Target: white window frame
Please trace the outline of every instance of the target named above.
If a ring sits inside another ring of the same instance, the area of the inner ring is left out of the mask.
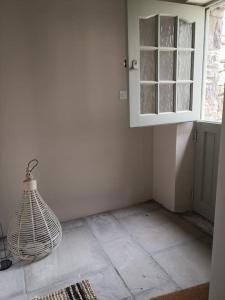
[[[204,50],[203,63],[202,74],[203,72],[202,81],[202,89],[201,108],[201,113],[199,122],[200,121],[205,123],[209,123],[222,124],[222,120],[220,121],[215,121],[207,120],[203,118],[204,112],[204,108],[206,89],[206,83],[207,71],[207,67],[208,45],[209,24],[209,18],[210,10],[218,7],[223,4],[225,5],[225,0],[223,1],[218,1],[209,5],[205,6],[205,25],[204,44]],[[225,93],[224,91],[224,95],[225,97]]]
[[[129,83],[130,118],[130,127],[135,127],[150,126],[164,124],[177,123],[181,122],[199,120],[201,112],[202,88],[202,74],[203,52],[204,29],[205,11],[203,7],[171,3],[162,1],[138,0],[128,0],[128,49]],[[194,74],[193,78],[194,82],[193,91],[193,98],[192,111],[178,112],[155,114],[140,114],[140,70],[132,70],[131,68],[133,60],[137,60],[139,67],[140,63],[140,47],[138,42],[139,40],[139,18],[140,18],[158,15],[176,16],[188,16],[187,20],[191,23],[199,22],[196,28],[195,51],[195,61],[199,62],[201,68],[194,68]],[[149,11],[146,11],[146,6],[149,6]]]

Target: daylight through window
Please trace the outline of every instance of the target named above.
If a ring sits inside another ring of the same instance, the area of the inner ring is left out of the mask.
[[[225,6],[221,6],[210,10],[209,17],[208,35],[206,40],[207,44],[206,67],[205,94],[203,101],[203,105],[202,118],[207,121],[217,122],[221,122],[222,118],[222,114],[224,98],[225,69]]]

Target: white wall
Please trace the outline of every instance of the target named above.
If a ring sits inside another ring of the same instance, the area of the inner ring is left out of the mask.
[[[129,120],[128,101],[122,101],[118,99],[119,90],[127,88],[126,71],[123,66],[123,61],[126,56],[126,11],[125,0],[0,0],[0,156],[0,202],[0,221],[7,223],[21,195],[21,181],[23,180],[25,165],[29,159],[36,157],[40,160],[40,168],[35,174],[39,180],[39,189],[43,197],[62,220],[74,218],[127,205],[152,198],[152,128],[129,129]]]
[[[174,211],[175,209],[175,191],[176,169],[176,125],[165,125],[154,127],[153,136],[153,198],[160,203],[169,210]]]
[[[224,275],[225,269],[225,183],[225,123],[225,105],[224,107],[223,120],[221,138],[221,143],[219,165],[217,188],[216,210],[215,214],[214,235],[213,247],[212,264],[212,268],[210,286],[210,295],[209,300],[225,300],[225,279]]]
[[[176,142],[176,192],[175,211],[179,212],[183,212],[192,209],[193,204],[192,195],[193,191],[194,169],[194,151],[193,134],[193,130],[194,126],[193,122],[187,122],[177,125]]]
[[[193,122],[187,122],[178,124],[158,126],[154,128],[153,135],[153,198],[169,210],[177,212],[183,212],[192,209],[193,172],[194,147],[193,140]]]

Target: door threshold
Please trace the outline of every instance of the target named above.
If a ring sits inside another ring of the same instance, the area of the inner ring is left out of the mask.
[[[183,218],[185,219],[194,225],[199,228],[203,231],[211,236],[213,236],[213,229],[214,227],[212,223],[205,218],[198,214],[194,212],[188,212],[183,214]]]

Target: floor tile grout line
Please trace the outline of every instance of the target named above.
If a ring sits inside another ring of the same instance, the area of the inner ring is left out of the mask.
[[[110,215],[123,230],[131,239],[137,247],[150,257],[152,258],[152,259],[159,268],[160,269],[165,273],[170,281],[179,289],[181,289],[181,288],[177,283],[165,269],[152,257],[151,253],[150,253],[143,248],[142,245],[135,240],[133,235],[126,229],[120,221],[120,219],[113,215],[114,214],[110,211],[106,213],[106,214]],[[142,293],[138,293],[137,295],[139,295],[145,292],[144,290]],[[127,289],[131,292],[129,288]],[[150,210],[150,212],[148,211],[150,214],[151,212]],[[140,214],[142,213],[137,213]],[[106,255],[108,256],[107,253]],[[121,278],[120,274],[119,275]],[[131,294],[133,295],[132,292]],[[154,209],[153,211],[155,211]],[[137,215],[136,213],[135,215]],[[119,239],[118,237],[117,239]],[[163,208],[162,209],[163,211]],[[100,244],[101,246],[101,243]],[[111,262],[111,259],[110,260]],[[134,296],[135,298],[135,295]]]
[[[107,254],[104,250],[96,237],[90,228],[89,223],[88,225],[87,218],[89,217],[84,217],[83,220],[84,221],[82,225],[78,226],[79,228],[82,227],[86,228],[97,243],[98,247],[100,247],[103,255],[104,256],[108,263],[108,260],[110,264],[116,272],[117,273],[118,273],[117,271],[112,264],[112,263]],[[23,270],[24,283],[25,287],[25,292],[27,297],[31,294],[37,291],[40,291],[45,290],[46,287],[38,288],[34,290],[29,291],[27,287],[27,284],[25,279],[25,275],[24,266],[22,266]],[[90,276],[107,269],[108,265],[104,267],[97,271],[88,272],[83,274],[83,277],[88,276]],[[129,293],[129,297],[133,297],[133,295],[125,283],[125,287],[126,289]],[[53,284],[53,286],[57,286],[57,284],[64,283],[65,282],[66,284],[67,279],[66,281],[61,281],[56,284]],[[121,276],[119,274],[119,276],[121,280]],[[73,273],[74,272],[71,272],[71,276]],[[123,280],[122,283],[124,284]]]
[[[28,296],[33,293],[37,291],[41,291],[46,289],[47,286],[44,286],[40,288],[34,289],[29,291],[27,288],[27,284],[25,278],[24,266],[29,266],[29,264],[25,264],[21,267],[23,267],[24,281],[26,285],[25,290],[26,295],[28,295]],[[82,277],[89,276],[93,275],[106,269],[107,269],[107,266],[104,267],[100,269],[95,271],[91,271],[86,273],[84,273]],[[73,229],[75,229],[79,227],[83,227],[87,230],[88,230],[92,237],[96,240],[92,233],[92,231],[91,233],[88,226],[87,228],[87,225],[85,221],[85,217],[83,218],[84,222],[83,224]],[[59,284],[62,284],[67,282],[67,280],[63,280],[61,281],[53,282],[52,286],[55,287]],[[69,276],[74,274],[74,272],[71,272],[66,274],[69,275]],[[97,240],[97,244],[99,247],[99,243]],[[52,254],[51,252],[50,256]],[[78,277],[77,280],[79,280]]]
[[[193,228],[193,229],[198,230],[201,234],[202,235],[193,239],[197,240],[201,240],[207,238],[212,238],[213,236],[207,232],[202,229],[201,227],[185,218],[183,215],[184,214],[179,213],[175,213],[179,219],[183,221],[186,225],[187,224]]]
[[[190,223],[196,228],[197,228],[207,235],[209,235],[212,239],[213,235],[213,229],[214,227],[212,223],[211,223],[203,217],[197,214],[197,216],[198,218],[203,220],[207,227],[211,227],[204,229],[202,226],[198,225],[197,219],[196,222],[193,218],[192,220],[188,218],[190,217],[188,216],[193,217],[192,216],[195,218],[196,213],[192,211],[189,216],[186,213],[183,213],[179,216],[183,219]]]
[[[163,252],[168,251],[179,246],[183,246],[191,242],[196,241],[203,241],[209,237],[210,237],[209,235],[198,228],[197,228],[198,230],[201,234],[201,236],[191,237],[193,238],[187,239],[188,240],[175,244],[177,245],[170,246],[164,249],[153,251],[152,252],[148,251],[139,243],[138,243],[144,251],[145,251],[150,255],[156,255]],[[118,218],[109,212],[123,228],[134,240],[134,237],[124,226],[120,221],[122,219]],[[196,229],[196,226],[194,226],[189,222],[185,220],[183,220],[183,218],[176,214],[177,217],[186,223],[187,223]],[[174,223],[179,225],[176,220],[174,221],[171,220],[167,222],[170,223]],[[153,227],[151,228],[157,228],[155,227],[151,226]],[[162,210],[164,210],[163,207]],[[166,208],[165,210],[167,211]],[[137,239],[138,241],[138,238]]]
[[[114,215],[114,211],[115,212],[119,210],[110,210],[106,212],[105,213],[113,215],[117,220],[118,218],[118,220],[127,218],[131,216],[136,216],[141,214],[141,211],[137,212],[133,212],[132,214],[129,214],[123,217],[117,217]],[[161,206],[153,208],[149,209],[151,210],[146,211],[146,213],[151,213],[159,210],[163,210],[165,209]],[[127,209],[134,207],[132,205],[131,207],[127,207]],[[145,201],[144,203],[146,203]],[[98,215],[97,213],[96,215]]]
[[[59,286],[57,285],[65,285],[65,288],[68,284],[68,279],[66,279],[64,280],[55,282],[51,284],[51,287],[57,290],[58,289],[61,289],[57,287]],[[96,271],[92,271],[90,272],[84,273],[82,277],[85,278],[86,276],[90,276],[94,275],[99,272],[101,272],[107,269],[107,266],[104,267]],[[46,290],[47,285],[40,288],[34,289],[30,291],[27,292],[28,295],[35,293],[38,291],[40,291],[41,292]],[[74,272],[69,272],[71,273],[67,273],[67,275],[74,275]],[[78,276],[76,280],[79,281],[82,279]],[[74,282],[70,283],[72,284],[76,283]]]
[[[115,270],[116,274],[117,274],[128,291],[133,300],[135,300],[135,296],[131,291],[124,280],[119,272],[115,266],[114,266],[112,261],[108,254],[106,253],[98,238],[96,236],[92,230],[89,224],[88,223],[87,219],[85,217],[85,221],[86,223],[88,228],[91,232],[98,244],[104,253],[105,257],[109,260],[111,267]]]
[[[151,256],[155,255],[156,256],[159,254],[169,251],[170,251],[178,247],[182,247],[187,245],[191,243],[192,242],[199,242],[203,241],[201,239],[193,238],[194,239],[189,239],[185,241],[178,243],[175,245],[167,247],[167,248],[155,251],[149,252],[146,250]]]
[[[171,276],[152,256],[148,251],[146,251],[139,242],[135,240],[131,233],[124,227],[122,223],[120,223],[118,219],[114,216],[112,215],[115,219],[126,232],[128,233],[132,240],[138,247],[140,249],[146,254],[151,257],[156,264],[156,265],[160,266],[159,267],[169,278],[178,288],[181,288],[177,283]]]
[[[156,208],[154,208],[149,211],[146,211],[146,213],[153,213],[156,211],[164,211],[174,216],[176,216],[177,220],[176,219],[172,220],[168,220],[168,223],[174,223],[179,225],[178,221],[182,221],[185,225],[189,225],[190,226],[194,229],[199,231],[199,233],[203,236],[196,237],[192,239],[194,239],[199,240],[205,237],[210,237],[210,235],[199,227],[193,224],[182,216],[180,213],[175,213],[170,211],[162,206]],[[141,215],[141,212],[137,212],[124,218],[120,218],[114,215],[112,210],[108,212],[105,213],[111,214],[120,224],[120,220],[123,219],[125,219],[130,216],[134,216]],[[153,225],[152,228],[154,228]]]
[[[24,265],[22,266],[23,274],[23,278],[25,290],[25,293],[28,299],[27,283],[25,273]]]
[[[188,245],[190,242],[199,241],[201,242],[203,238],[207,238],[202,236],[190,238],[189,240],[183,242],[167,248],[162,250],[160,250],[153,254],[152,253],[147,251],[140,243],[138,240],[139,239],[134,239],[134,237],[126,228],[121,222],[120,220],[121,220],[111,213],[110,212],[111,215],[121,226],[130,236],[132,240],[136,244],[148,255],[152,258],[155,262],[168,276],[176,286],[180,289],[182,288],[179,285],[171,276],[160,264],[153,256],[164,252],[169,251],[175,248],[182,246]],[[186,223],[189,224],[196,229],[196,226],[195,226],[186,220],[182,220],[184,219],[179,215],[177,215],[177,217]],[[208,235],[198,228],[197,228],[200,233],[206,235]],[[175,221],[177,225],[178,224],[175,220],[174,223]]]
[[[198,229],[199,232],[202,232],[200,233],[208,236],[211,237],[213,236],[209,233],[203,230],[202,227],[199,226],[195,223],[190,221],[186,218],[185,217],[185,213],[182,213],[172,212],[168,209],[164,207],[161,204],[161,210],[162,208],[165,212],[166,211],[171,214],[175,215],[178,219],[183,221],[184,223],[188,224],[192,227],[196,229]],[[158,202],[153,199],[153,201],[154,201],[160,205]],[[200,216],[200,218],[204,218],[202,217]],[[174,222],[176,222],[177,223],[175,219]],[[201,237],[198,238],[201,239]],[[196,239],[198,239],[197,237]]]

